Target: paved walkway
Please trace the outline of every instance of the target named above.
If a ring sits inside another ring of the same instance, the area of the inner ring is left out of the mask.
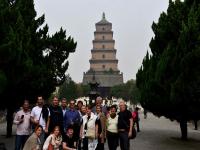
[[[165,117],[158,118],[150,114],[148,114],[148,118],[147,119],[143,119],[143,115],[141,113],[141,122],[140,120],[141,126],[141,131],[134,140],[131,140],[131,149],[129,150],[199,150],[200,148],[200,130],[197,131],[193,130],[194,126],[190,123],[188,123],[188,135],[189,139],[188,141],[184,141],[180,140],[180,132],[179,125],[176,121],[172,122],[167,119],[163,118]],[[6,144],[7,150],[14,150],[14,135],[11,139],[10,137],[9,139],[5,138],[5,131],[6,133],[5,123],[1,123],[0,126],[0,143],[4,142]],[[106,145],[106,150],[108,150],[107,147]]]
[[[191,123],[188,123],[188,135],[189,139],[188,141],[184,141],[180,140],[180,136],[181,136],[179,125],[176,121],[172,122],[170,120],[166,119],[163,117],[159,118],[155,117],[152,115],[148,114],[148,118],[147,119],[143,119],[143,115],[141,115],[141,132],[139,132],[136,138],[137,139],[132,140],[131,145],[131,150],[200,150],[200,130],[196,131]]]

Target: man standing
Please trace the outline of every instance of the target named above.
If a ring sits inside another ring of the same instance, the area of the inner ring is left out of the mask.
[[[83,103],[80,99],[77,103],[77,108],[80,114],[81,108],[83,105]]]
[[[79,129],[78,127],[80,126],[80,122],[81,120],[79,112],[75,109],[75,100],[70,100],[70,105],[69,110],[66,111],[64,118],[64,127],[66,131],[67,129],[71,124],[74,128],[74,136],[77,137],[77,142],[79,138]]]
[[[102,110],[102,111],[106,117],[107,113],[107,109],[105,105],[104,107],[102,104],[103,102],[102,97],[98,96],[96,99],[96,104],[97,105],[92,108],[92,111],[95,115],[96,113],[96,107],[97,106],[100,106]]]
[[[81,125],[80,123],[80,128],[81,128],[81,126],[83,122],[83,116],[86,115],[86,106],[84,105],[83,104],[80,110],[80,119],[81,117],[80,121]],[[78,142],[78,150],[82,150],[81,143],[82,143],[81,136]],[[81,129],[80,129],[80,130],[81,130]]]
[[[66,98],[62,98],[61,103],[62,113],[63,111],[63,117],[64,117],[67,110],[67,102]]]
[[[45,132],[47,135],[48,131],[49,124],[50,118],[50,113],[48,107],[44,105],[44,101],[42,96],[38,96],[37,102],[37,106],[34,107],[31,112],[31,122],[35,125],[33,126],[41,125],[43,127],[43,131],[40,136],[40,140],[43,145],[45,138]]]
[[[15,146],[15,150],[19,150],[23,149],[24,145],[30,134],[31,129],[30,122],[30,117],[29,102],[26,100],[25,100],[22,107],[22,110],[19,110],[16,114],[14,120],[14,124],[16,124],[17,125],[16,134]]]
[[[82,121],[82,117],[86,114],[86,106],[84,105],[82,105],[81,110],[81,119]]]
[[[49,130],[50,134],[53,130],[55,126],[59,126],[62,134],[64,133],[63,122],[63,112],[60,106],[59,105],[59,101],[57,96],[55,96],[54,95],[52,104],[49,108],[50,113],[50,117]]]
[[[133,121],[131,112],[128,110],[127,109],[124,101],[120,101],[119,105],[120,109],[120,112],[118,114],[119,118],[118,116],[118,127],[120,143],[120,148],[123,150],[129,150],[130,147],[129,138],[130,137],[132,136],[132,131]]]
[[[79,100],[77,103],[77,107],[80,117],[80,122],[82,122],[82,116],[83,118],[82,111],[82,106],[84,106],[82,101]],[[84,107],[83,108],[84,110]],[[85,109],[86,109],[86,108],[85,107]]]
[[[75,100],[70,100],[70,103],[69,110],[66,111],[64,118],[64,124],[65,130],[69,125],[73,125],[77,123],[79,124],[80,122],[80,117],[79,113],[75,108]]]
[[[106,127],[106,118],[104,114],[103,112],[102,114],[102,107],[98,106],[96,106],[97,120],[96,119],[97,127],[97,134],[98,142],[96,150],[104,150],[105,137]]]

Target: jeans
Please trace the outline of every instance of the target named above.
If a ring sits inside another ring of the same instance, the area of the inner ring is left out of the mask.
[[[25,143],[29,136],[30,135],[16,135],[15,144],[15,150],[19,150],[23,149]]]
[[[130,146],[129,142],[128,133],[127,131],[119,131],[119,132],[120,146],[121,150],[129,150],[129,144]]]

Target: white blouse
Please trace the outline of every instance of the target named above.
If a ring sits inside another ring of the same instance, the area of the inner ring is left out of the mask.
[[[117,117],[113,118],[109,117],[107,120],[107,131],[114,133],[117,133],[118,131],[118,126],[117,128],[118,122],[118,115],[115,116]]]
[[[62,136],[57,137],[53,134],[52,134],[48,136],[43,146],[43,150],[48,150],[49,143],[50,145],[51,143],[54,147],[54,150],[59,150],[59,148],[62,143]]]

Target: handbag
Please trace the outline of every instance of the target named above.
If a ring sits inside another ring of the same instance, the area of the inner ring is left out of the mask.
[[[48,147],[48,150],[54,150],[54,146],[50,143]]]
[[[90,139],[95,139],[95,130],[89,129],[86,131],[86,135],[85,136]]]
[[[52,137],[51,139],[48,146],[48,150],[54,150],[54,146],[50,143],[52,143]]]
[[[88,127],[89,119],[90,119],[89,117],[85,125],[86,129],[85,136],[90,139],[95,139],[95,127],[94,129],[90,127]]]
[[[136,130],[133,124],[132,129],[132,136],[128,138],[130,139],[132,139],[136,138],[137,132],[136,134]]]

